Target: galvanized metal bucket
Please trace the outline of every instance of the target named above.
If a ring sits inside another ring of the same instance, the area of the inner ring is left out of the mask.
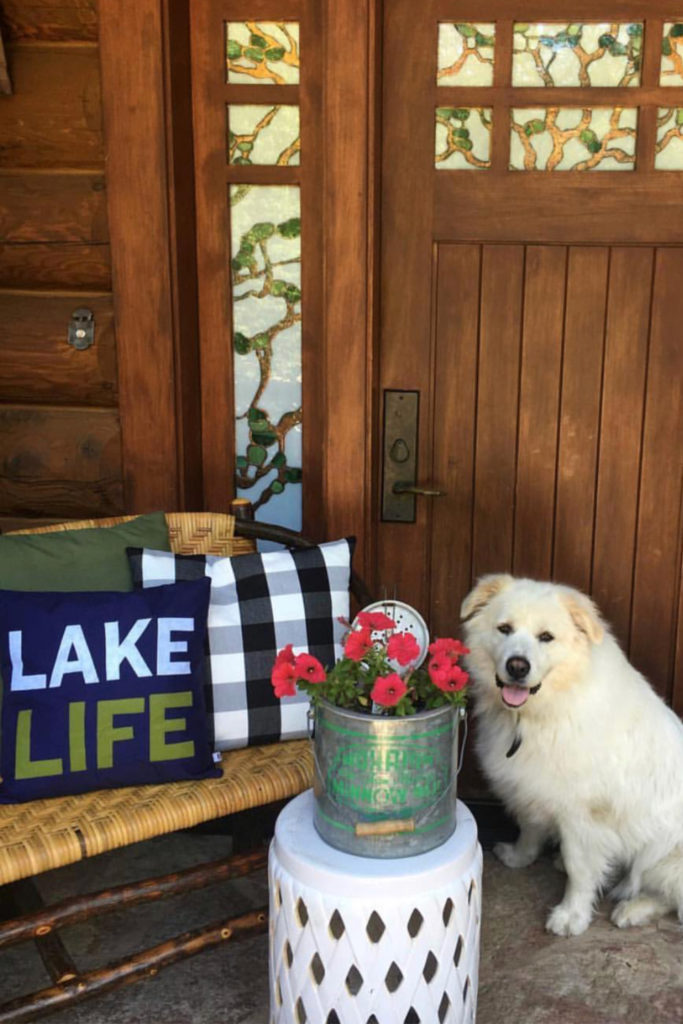
[[[369,715],[343,709],[321,700],[314,710],[315,807],[314,822],[319,835],[332,846],[349,853],[375,858],[402,857],[423,853],[444,843],[456,828],[457,776],[461,762],[458,758],[458,727],[465,710],[447,706],[405,717]]]

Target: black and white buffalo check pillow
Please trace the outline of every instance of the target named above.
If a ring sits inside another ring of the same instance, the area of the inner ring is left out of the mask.
[[[205,555],[182,555],[145,549],[128,548],[134,586],[146,588],[209,576],[212,580],[208,618],[208,661],[211,688],[206,701],[213,714],[216,748],[222,750],[307,736],[308,697],[303,694],[277,699],[269,679],[277,651],[291,642],[295,653],[310,652],[328,669],[343,655],[341,642],[345,627],[337,620],[349,617],[349,584],[353,539],[344,539],[306,549],[282,550],[232,557]]]

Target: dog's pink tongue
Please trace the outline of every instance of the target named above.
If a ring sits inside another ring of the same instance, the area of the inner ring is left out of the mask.
[[[521,706],[527,701],[529,694],[528,688],[507,685],[503,687],[502,692],[503,698],[508,705],[515,707]]]

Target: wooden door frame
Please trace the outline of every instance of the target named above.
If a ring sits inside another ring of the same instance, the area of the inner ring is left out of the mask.
[[[119,370],[120,403],[126,511],[196,507],[204,495],[227,499],[210,479],[201,489],[201,428],[198,348],[193,344],[197,323],[196,264],[188,258],[188,236],[194,233],[194,210],[187,170],[190,143],[189,78],[189,0],[111,1],[100,5],[100,30],[109,209]],[[323,73],[324,156],[322,173],[323,265],[323,358],[321,378],[324,443],[320,469],[323,514],[318,533],[328,536],[357,535],[357,567],[368,574],[372,561],[374,340],[376,316],[377,210],[377,0],[326,0],[323,12],[323,52],[333,53],[343,39],[344,52],[358,55],[356,60],[327,61]],[[224,296],[217,296],[218,311],[224,308]]]

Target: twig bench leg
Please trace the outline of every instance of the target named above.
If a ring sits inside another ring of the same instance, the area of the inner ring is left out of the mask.
[[[116,988],[156,974],[161,968],[232,939],[237,940],[263,932],[267,927],[267,911],[266,907],[183,934],[120,961],[81,975],[66,950],[57,929],[121,908],[150,902],[198,889],[217,882],[246,875],[267,865],[267,851],[263,849],[197,866],[186,870],[68,899],[51,906],[43,906],[36,888],[29,882],[15,882],[11,896],[13,903],[31,912],[0,923],[0,949],[30,939],[34,939],[54,986],[16,999],[0,1006],[0,1023],[27,1021]]]
[[[0,1006],[0,1024],[17,1024],[34,1020],[39,1017],[139,980],[156,975],[162,968],[231,940],[238,941],[266,931],[268,926],[268,908],[264,907],[238,917],[218,922],[201,929],[190,931],[128,958],[79,976],[72,980],[11,1001]]]

